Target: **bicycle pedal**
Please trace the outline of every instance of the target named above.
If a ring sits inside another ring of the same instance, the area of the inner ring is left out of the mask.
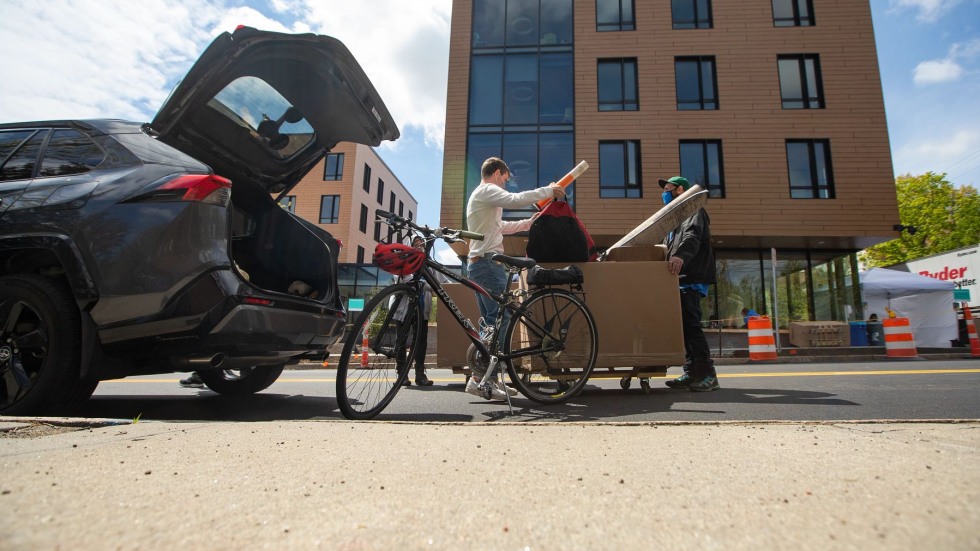
[[[483,383],[480,387],[481,394],[484,399],[489,400],[492,398],[492,394],[494,387],[493,383],[489,382]]]

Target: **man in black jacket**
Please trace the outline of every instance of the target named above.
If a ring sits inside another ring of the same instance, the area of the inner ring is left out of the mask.
[[[708,286],[716,282],[715,258],[710,243],[710,220],[706,211],[702,207],[698,212],[683,222],[669,234],[667,241],[667,258],[669,273],[680,276],[680,291],[683,332],[686,356],[683,374],[679,377],[665,382],[668,387],[678,389],[686,388],[696,392],[706,392],[720,388],[708,344],[701,325],[701,298],[708,295]],[[687,179],[679,175],[666,180],[660,179],[659,184],[663,189],[663,200],[666,205],[692,186]]]

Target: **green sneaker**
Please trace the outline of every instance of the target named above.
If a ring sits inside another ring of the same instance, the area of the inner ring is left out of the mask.
[[[706,376],[688,384],[688,389],[693,392],[707,392],[719,389],[720,387],[716,376]]]
[[[665,381],[666,386],[673,389],[682,389],[690,387],[688,386],[695,380],[687,373],[681,374],[681,376],[671,380]]]

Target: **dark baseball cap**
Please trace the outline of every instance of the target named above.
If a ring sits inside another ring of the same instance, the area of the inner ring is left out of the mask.
[[[664,188],[665,185],[669,183],[682,188],[686,190],[690,189],[691,185],[689,181],[685,178],[681,176],[675,176],[668,179],[659,179],[658,182],[661,188]]]

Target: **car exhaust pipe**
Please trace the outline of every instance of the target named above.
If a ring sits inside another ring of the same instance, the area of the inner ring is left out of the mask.
[[[188,368],[192,370],[215,368],[217,368],[223,364],[225,359],[225,354],[221,353],[218,353],[213,355],[200,357],[183,358],[176,360],[177,367]]]

